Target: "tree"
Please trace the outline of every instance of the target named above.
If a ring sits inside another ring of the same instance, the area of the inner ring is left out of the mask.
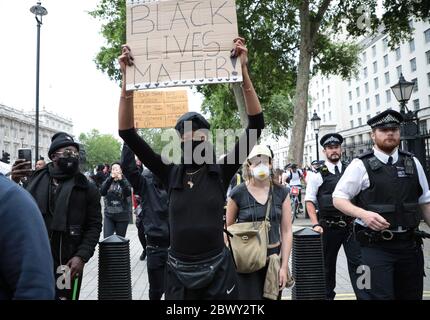
[[[121,143],[110,134],[100,134],[98,130],[94,129],[88,133],[80,133],[79,138],[80,143],[84,145],[86,152],[87,168],[92,169],[99,164],[109,163],[110,164],[116,161],[120,160]]]
[[[335,35],[340,33],[354,37],[375,35],[382,30],[389,34],[391,48],[410,37],[411,31],[409,24],[409,18],[414,17],[421,19],[428,17],[430,4],[428,1],[414,0],[387,0],[383,1],[384,13],[380,19],[376,14],[378,0],[347,0],[343,1],[323,0],[295,0],[290,2],[289,9],[298,13],[300,24],[300,49],[297,73],[296,94],[294,100],[294,121],[292,129],[292,137],[289,148],[289,162],[302,163],[306,125],[307,121],[308,92],[311,70],[311,62],[314,61],[314,72],[321,71],[323,75],[337,74],[347,78],[354,73],[358,62],[357,55],[359,48],[351,45],[331,42]],[[337,64],[339,70],[335,69]]]

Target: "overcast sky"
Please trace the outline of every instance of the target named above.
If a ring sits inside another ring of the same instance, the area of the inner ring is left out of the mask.
[[[44,107],[48,110],[73,120],[75,136],[95,128],[101,132],[117,135],[117,116],[119,89],[117,84],[109,80],[107,76],[97,69],[93,60],[100,48],[104,43],[104,39],[100,34],[100,22],[87,14],[97,6],[97,0],[76,0],[72,1],[56,0],[45,0],[41,3],[48,11],[48,15],[44,17],[41,29],[40,101],[40,110]],[[36,53],[36,38],[37,32],[35,16],[28,10],[38,2],[34,0],[0,0],[0,103],[11,107],[30,111],[35,109]],[[200,96],[189,92],[190,110],[198,111],[201,103]]]

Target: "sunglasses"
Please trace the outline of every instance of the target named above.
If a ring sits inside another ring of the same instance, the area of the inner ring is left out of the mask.
[[[62,152],[55,152],[55,154],[59,155],[61,157],[79,157],[79,152],[77,151],[67,149]]]

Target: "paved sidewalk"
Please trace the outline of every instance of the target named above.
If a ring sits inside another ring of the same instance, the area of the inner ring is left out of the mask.
[[[142,249],[137,234],[137,230],[135,225],[129,225],[127,232],[127,237],[130,241],[131,270],[132,274],[132,296],[133,300],[148,300],[148,282],[146,266],[146,261],[140,261],[139,259]],[[85,267],[80,300],[98,300],[97,290],[98,282],[98,246],[95,254]],[[337,294],[336,299],[355,299],[347,270],[346,258],[343,249],[339,253],[337,264],[337,285],[336,290]],[[424,278],[424,299],[430,300],[430,240],[426,238],[424,247],[425,263],[425,271],[428,276]],[[309,220],[299,219],[294,224],[294,230],[298,230],[304,226],[309,226]],[[285,299],[291,299],[291,290],[285,290],[283,294]],[[423,224],[422,229],[430,233],[430,228]]]

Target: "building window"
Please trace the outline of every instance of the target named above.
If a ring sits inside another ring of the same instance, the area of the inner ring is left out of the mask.
[[[386,91],[386,101],[387,103],[391,102],[391,90],[389,89],[387,90]]]
[[[370,100],[368,97],[366,100],[366,110],[370,110]]]
[[[356,89],[356,96],[359,97],[360,95],[360,89],[358,86]]]
[[[328,84],[327,89],[327,93],[330,94],[330,86]]]
[[[362,118],[358,118],[358,126],[361,126],[362,124]]]
[[[415,44],[414,39],[411,39],[409,42],[409,48],[411,53],[415,51]]]
[[[402,66],[400,65],[396,67],[397,72],[397,76],[399,79],[402,73]]]
[[[361,113],[361,104],[359,101],[357,104],[357,113]]]
[[[425,42],[428,43],[430,42],[430,28],[425,31],[424,32],[425,38]]]
[[[430,71],[428,74],[427,72],[428,82],[428,86],[430,86]]]
[[[414,58],[410,60],[411,73],[412,72],[416,71],[416,58]]]
[[[331,107],[331,100],[329,97],[328,102],[328,107]]]
[[[323,107],[322,108],[324,112],[325,109],[325,101],[323,101],[322,105]]]
[[[317,106],[317,111],[320,112],[320,107],[318,103]]]
[[[354,128],[354,121],[352,120],[350,120],[350,127],[353,128]]]
[[[364,67],[363,70],[363,77],[366,78],[367,78],[368,72],[367,71],[367,67]]]
[[[371,116],[369,113],[366,117],[367,121],[368,120],[372,117]]]
[[[317,92],[317,99],[319,99],[319,92]]]
[[[352,93],[353,92],[349,91],[349,100],[352,100]]]
[[[388,54],[387,54],[383,56],[384,60],[384,67],[387,67],[389,63],[388,56]]]
[[[426,56],[427,64],[430,64],[430,50],[426,52]]]
[[[374,85],[376,91],[379,87],[379,81],[377,77],[375,78],[374,79]]]
[[[400,47],[399,47],[395,49],[396,59],[397,61],[401,59],[401,54]]]
[[[377,61],[374,61],[373,64],[373,73],[377,73],[377,68],[378,70],[377,65]]]
[[[367,94],[369,91],[369,86],[367,81],[365,84],[365,93]]]
[[[364,63],[367,59],[367,55],[366,52],[363,52],[362,57]]]
[[[326,121],[326,116],[327,115],[323,114],[323,123],[327,122]]]
[[[413,92],[419,91],[418,90],[418,82],[417,78],[416,78],[411,81],[415,83],[413,90]]]
[[[376,106],[380,106],[380,98],[379,94],[376,94],[375,97]]]
[[[416,100],[413,100],[414,109],[415,111],[420,109],[419,99],[414,99]]]
[[[328,113],[329,121],[331,121],[332,120],[331,111]]]
[[[351,86],[351,79],[348,80],[348,85]]]
[[[386,51],[388,47],[388,37],[386,37],[382,40],[383,44],[383,48],[385,52]]]
[[[373,45],[372,48],[372,56],[375,57],[376,57],[376,45]]]
[[[385,78],[385,84],[389,84],[390,83],[390,79],[389,72],[387,72],[384,74]]]
[[[322,97],[324,97],[324,89],[322,89]]]
[[[350,115],[353,115],[353,107],[351,106],[349,106]]]

